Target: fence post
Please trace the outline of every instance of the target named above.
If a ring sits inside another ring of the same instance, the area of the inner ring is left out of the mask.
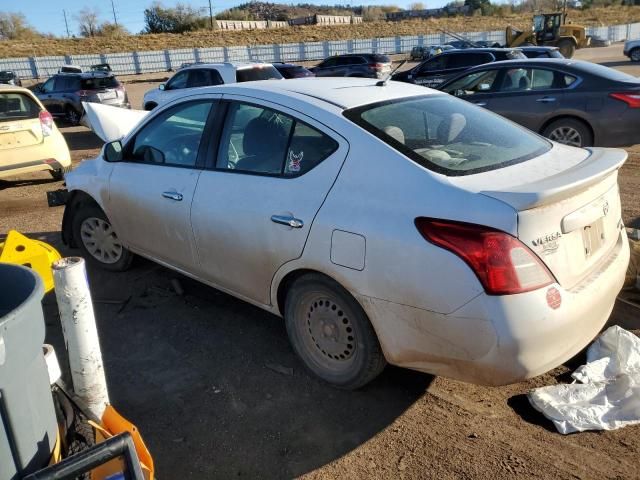
[[[141,65],[140,62],[139,55],[137,51],[134,51],[133,54],[133,61],[134,65],[135,73],[138,74],[142,73]]]
[[[38,79],[39,77],[39,73],[38,69],[37,58],[35,57],[29,57],[29,65],[32,73],[32,77]]]
[[[347,40],[347,53],[354,53],[354,44],[353,46],[354,41],[351,39],[352,40]]]
[[[72,56],[71,56],[67,54],[64,55],[65,63],[66,64],[71,65],[73,61]]]
[[[423,47],[424,45],[424,35],[418,35],[418,46]]]
[[[379,53],[379,44],[378,40],[379,40],[377,37],[372,39],[372,53]]]
[[[229,56],[228,46],[224,46],[223,49],[224,62],[228,62],[230,61]]]
[[[281,45],[279,44],[274,44],[272,45],[273,51],[273,56],[276,62],[282,62],[284,61],[282,55]]]
[[[627,40],[631,39],[631,25],[630,23],[626,25],[626,34],[625,39]]]
[[[400,36],[396,36],[395,39],[395,49],[394,47],[395,52],[393,53],[401,53],[402,47],[401,37]]]
[[[324,58],[326,58],[330,56],[330,52],[329,43],[328,41],[324,41],[323,44],[323,54]]]
[[[170,54],[169,50],[164,50],[164,54],[166,67],[166,71],[171,71],[173,70],[171,60]]]
[[[107,60],[107,58],[105,54],[100,54],[100,63],[108,63]]]
[[[299,60],[305,60],[305,49],[304,42],[300,42],[299,45]]]
[[[195,48],[193,49],[194,57],[194,61],[197,63],[201,61],[201,58],[199,48]]]

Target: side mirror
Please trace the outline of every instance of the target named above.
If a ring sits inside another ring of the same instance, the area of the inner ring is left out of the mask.
[[[164,83],[161,83],[158,87],[159,90],[164,91],[166,87]]]
[[[113,163],[122,161],[123,154],[122,153],[123,148],[120,140],[116,140],[105,145],[104,152],[104,157],[105,161]]]

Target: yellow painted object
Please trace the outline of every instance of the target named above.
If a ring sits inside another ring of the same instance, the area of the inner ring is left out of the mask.
[[[0,242],[0,262],[9,263],[26,266],[33,269],[39,274],[43,281],[45,293],[54,288],[54,283],[52,269],[52,264],[56,261],[62,258],[60,254],[56,249],[44,242],[27,238],[27,237],[14,230],[10,230],[4,242]]]
[[[144,442],[136,426],[131,423],[119,414],[111,405],[108,404],[102,417],[101,426],[89,420],[96,433],[96,443],[100,443],[106,439],[126,431],[131,434],[135,447],[143,474],[146,480],[154,480],[154,464],[153,459]],[[123,471],[124,465],[121,459],[114,459],[94,469],[91,473],[91,480],[100,480],[108,478],[110,476]]]

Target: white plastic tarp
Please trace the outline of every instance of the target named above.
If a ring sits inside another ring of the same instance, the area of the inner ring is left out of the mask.
[[[532,390],[529,394],[530,404],[553,422],[559,432],[564,434],[588,430],[612,430],[625,426],[640,423],[640,338],[618,326],[612,326],[599,336],[587,350],[587,364],[578,368],[572,375],[576,382],[569,384],[553,385]]]
[[[121,139],[133,129],[150,112],[141,110],[132,110],[106,105],[95,103],[83,102],[85,114],[84,121],[91,130],[106,143]]]

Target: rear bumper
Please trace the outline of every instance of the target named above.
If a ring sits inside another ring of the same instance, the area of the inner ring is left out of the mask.
[[[524,294],[501,296],[480,295],[452,314],[444,315],[368,297],[357,297],[371,320],[388,362],[399,366],[479,384],[498,385],[514,383],[543,373],[561,364],[582,350],[600,331],[605,324],[613,308],[616,297],[622,287],[629,259],[629,248],[624,229],[614,249],[592,274],[571,290],[566,290],[557,284]],[[547,291],[553,287],[559,291],[562,299],[560,307],[553,309],[547,303]]]
[[[594,144],[600,147],[623,147],[640,144],[640,128],[637,127],[640,125],[640,109],[636,108],[628,108],[621,113],[614,115],[607,115],[600,120],[600,124],[595,132]]]

